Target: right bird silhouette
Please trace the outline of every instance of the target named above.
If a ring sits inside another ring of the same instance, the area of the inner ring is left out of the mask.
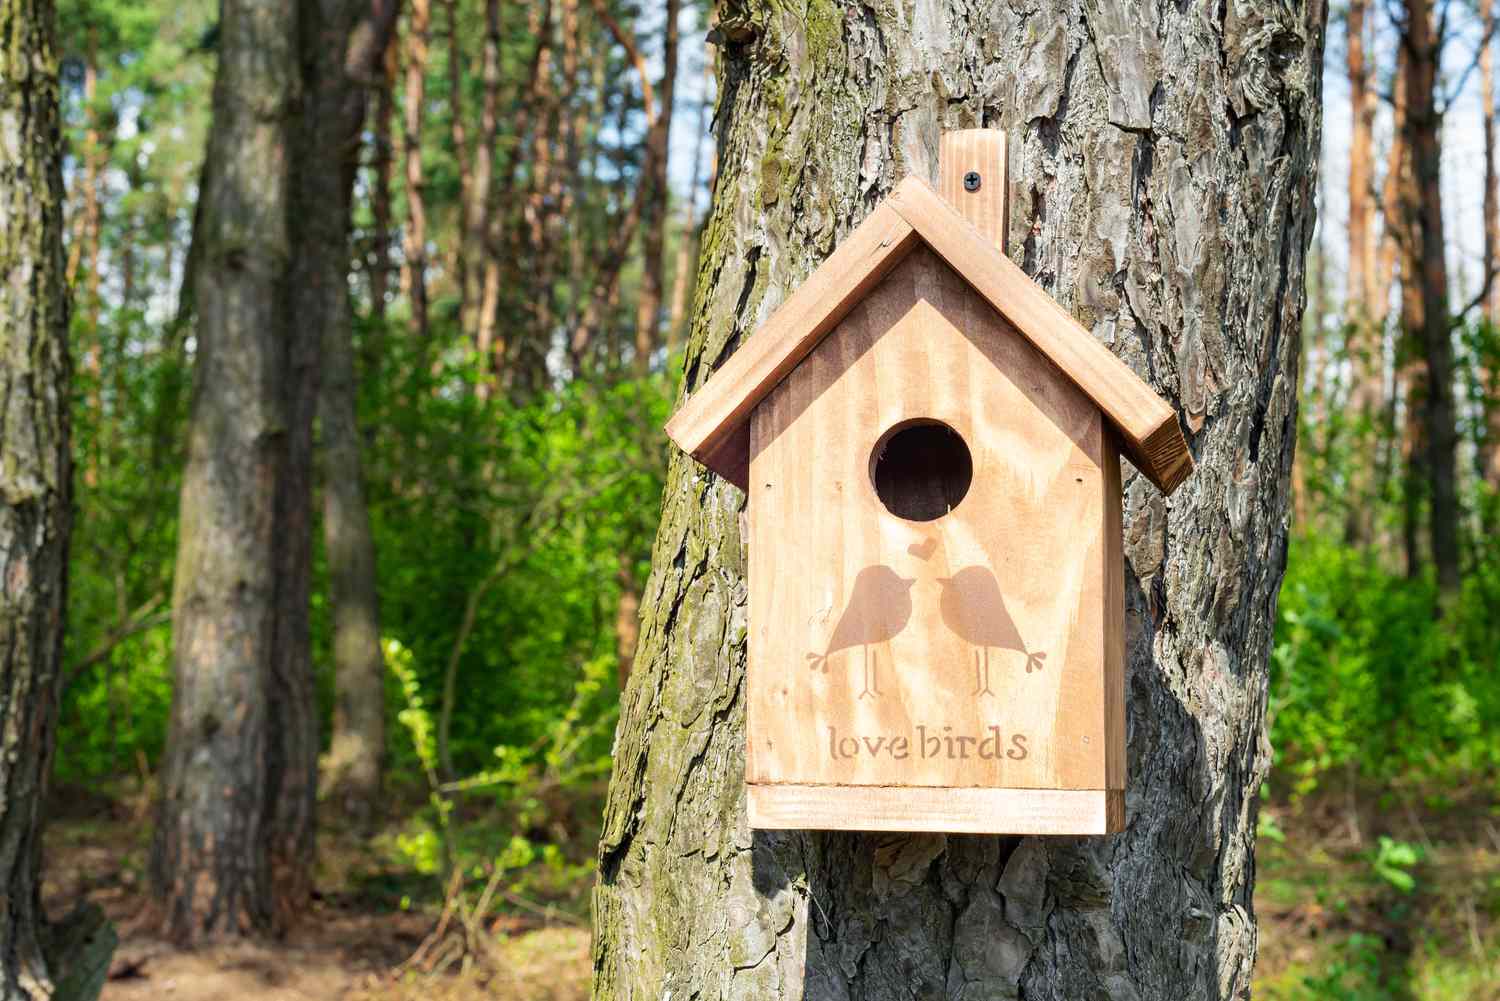
[[[978,566],[971,566],[961,570],[951,578],[939,578],[942,589],[940,609],[944,622],[955,634],[976,647],[976,690],[971,694],[995,694],[989,686],[989,651],[991,647],[1016,650],[1026,655],[1026,673],[1042,669],[1046,654],[1028,652],[1011,615],[1006,608],[998,583],[989,569]]]
[[[807,654],[810,669],[828,671],[828,658],[833,654],[855,646],[864,647],[864,687],[859,697],[880,696],[877,677],[878,661],[873,665],[869,645],[888,641],[900,633],[910,620],[913,607],[910,590],[915,580],[900,577],[887,566],[867,566],[856,575],[850,599],[839,619],[824,652]]]

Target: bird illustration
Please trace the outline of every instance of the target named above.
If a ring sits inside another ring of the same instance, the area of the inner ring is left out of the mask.
[[[951,578],[939,578],[942,589],[940,609],[945,625],[961,638],[979,648],[975,653],[976,673],[976,688],[972,695],[995,694],[989,686],[989,651],[991,647],[1016,650],[1026,655],[1026,669],[1028,674],[1043,667],[1046,653],[1028,651],[1011,616],[1007,610],[997,581],[992,572],[985,567],[971,566],[961,570]]]
[[[807,658],[811,669],[828,672],[828,660],[831,655],[855,646],[864,647],[864,688],[859,697],[880,696],[877,674],[878,660],[873,666],[870,645],[888,641],[900,633],[910,620],[913,607],[910,589],[916,580],[902,578],[888,567],[877,565],[864,568],[856,575],[851,596],[823,653],[808,653]]]

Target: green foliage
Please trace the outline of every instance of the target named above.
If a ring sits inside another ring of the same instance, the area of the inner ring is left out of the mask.
[[[1385,569],[1374,555],[1313,536],[1294,542],[1279,603],[1277,640],[1272,663],[1272,738],[1277,757],[1277,780],[1297,796],[1313,791],[1330,772],[1354,769],[1367,779],[1389,780],[1398,775],[1423,775],[1436,779],[1490,773],[1500,761],[1500,684],[1495,676],[1500,627],[1492,611],[1500,591],[1500,553],[1485,550],[1456,604],[1436,616],[1437,595],[1430,579],[1411,580]]]

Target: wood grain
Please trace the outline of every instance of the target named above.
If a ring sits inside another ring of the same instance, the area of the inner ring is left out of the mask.
[[[1007,141],[1006,132],[996,129],[972,129],[946,132],[941,136],[939,148],[938,194],[1004,255],[1006,249],[1010,206]],[[979,176],[978,191],[968,191],[964,179],[971,171]]]
[[[747,487],[749,450],[747,424],[754,409],[879,281],[917,245],[924,243],[967,281],[980,296],[1085,393],[1118,430],[1126,456],[1165,493],[1171,493],[1192,472],[1193,464],[1174,409],[1087,331],[922,180],[908,176],[772,316],[669,421],[666,432],[685,451],[738,486]]]
[[[883,787],[832,787],[783,785],[749,787],[747,801],[750,827],[762,829],[848,829],[868,831],[940,831],[962,833],[999,833],[1023,835],[1100,835],[1117,833],[1125,827],[1124,793],[1118,790],[919,789]]]
[[[748,418],[755,405],[805,357],[848,311],[896,265],[917,242],[909,224],[884,205],[867,217],[756,332],[668,422],[666,432],[682,449],[743,489],[746,485],[748,453]]]
[[[1108,789],[1111,735],[1106,728],[1106,652],[1112,641],[1106,608],[1106,532],[1120,521],[1108,514],[1108,430],[1096,406],[934,254],[920,247],[874,288],[763,402],[752,418],[747,781],[754,783],[1075,789]],[[871,480],[872,455],[889,429],[922,419],[941,421],[959,434],[971,451],[974,482],[948,515],[929,522],[906,521],[886,511]],[[878,695],[866,694],[865,656],[873,658]],[[992,694],[977,694],[987,656]],[[988,756],[980,742],[999,733]],[[1119,504],[1117,462],[1112,504]]]
[[[984,237],[923,181],[911,176],[902,181],[885,202],[908,221],[927,245],[958,272],[1035,347],[1061,369],[1097,405],[1120,432],[1128,458],[1164,492],[1170,494],[1192,471],[1193,461],[1183,438],[1175,410],[1013,263],[987,243]]]

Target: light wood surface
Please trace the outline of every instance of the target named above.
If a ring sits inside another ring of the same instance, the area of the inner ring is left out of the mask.
[[[751,786],[748,791],[749,826],[761,829],[843,829],[873,831],[940,831],[962,833],[1003,833],[1023,835],[1104,835],[1123,831],[1125,818],[1124,793],[1118,790],[940,789],[875,787]]]
[[[1168,495],[1191,473],[1193,466],[1175,411],[1124,363],[1099,342],[1008,258],[998,252],[948,204],[920,179],[907,177],[883,204],[893,207],[915,229],[923,241],[946,262],[959,271],[975,290],[1076,384],[1097,405],[1122,436],[1125,450],[1132,463]]]
[[[874,288],[757,408],[751,422],[748,781],[755,783],[1088,789],[1109,788],[1106,661],[1113,642],[1107,607],[1107,532],[1120,521],[1108,512],[1110,439],[1098,408],[933,253],[920,247]],[[877,444],[890,429],[921,419],[941,421],[962,436],[972,459],[972,487],[952,511],[932,522],[910,522],[889,512],[876,493],[870,469]],[[874,663],[874,695],[864,670],[867,655]],[[990,694],[979,692],[987,659]],[[1120,503],[1115,463],[1113,505]]]
[[[750,339],[689,399],[667,425],[668,434],[685,451],[742,488],[748,483],[746,425],[753,410],[881,279],[918,245],[926,244],[969,283],[978,294],[1087,395],[1119,432],[1126,456],[1163,491],[1170,494],[1191,472],[1193,463],[1173,408],[1087,331],[922,180],[908,176]]]
[[[682,449],[740,487],[745,489],[748,458],[748,418],[755,405],[804,358],[853,306],[893,268],[917,242],[911,227],[888,207],[880,206],[866,218],[786,301],[760,329],[744,343],[684,405],[665,426],[668,434]]]
[[[1009,216],[1008,150],[1006,132],[996,129],[972,129],[946,132],[940,137],[938,190],[941,197],[1003,254],[1006,250]],[[979,177],[978,191],[967,190],[964,178],[972,172]]]

